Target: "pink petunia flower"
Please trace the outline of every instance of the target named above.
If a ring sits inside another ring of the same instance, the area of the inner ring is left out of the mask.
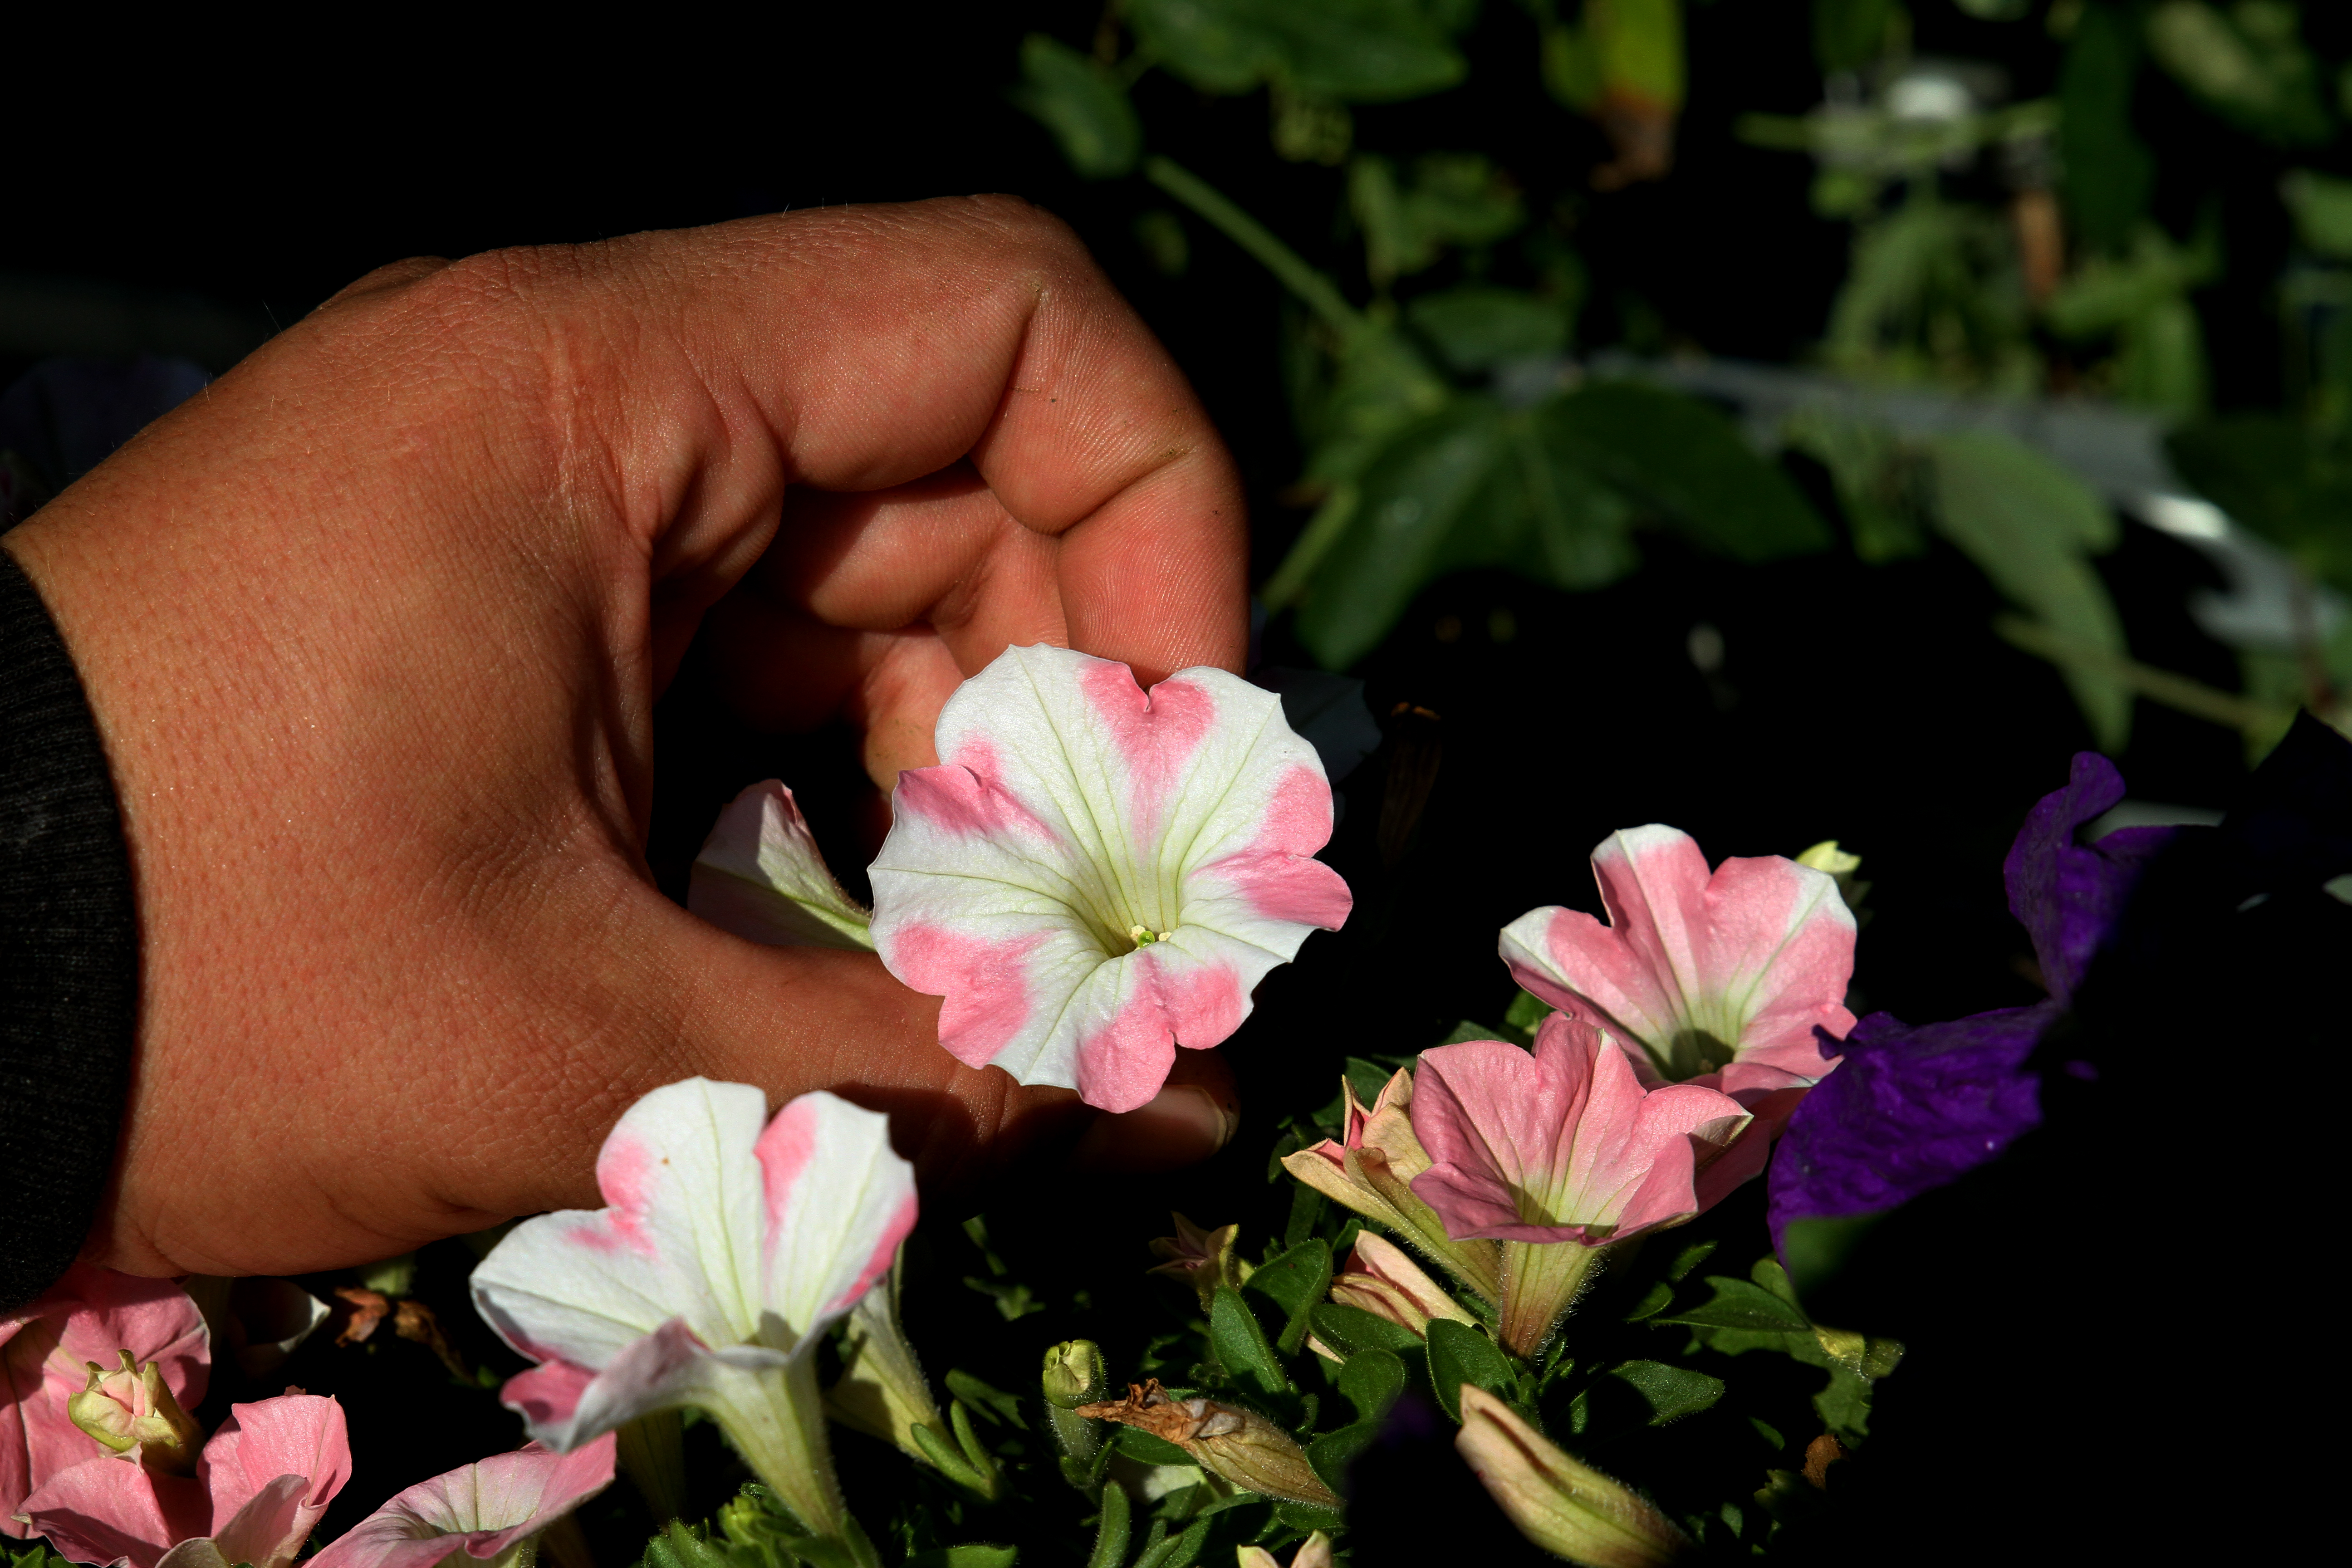
[[[309,1568],[429,1568],[459,1556],[511,1563],[528,1555],[514,1550],[604,1489],[614,1479],[617,1436],[609,1433],[564,1456],[533,1444],[466,1466],[406,1489],[310,1560]]]
[[[1433,1163],[1411,1184],[1456,1237],[1486,1237],[1504,1243],[1500,1332],[1507,1346],[1525,1355],[1540,1344],[1581,1287],[1598,1247],[1689,1217],[1702,1207],[1696,1187],[1699,1151],[1727,1144],[1748,1119],[1736,1100],[1696,1083],[1644,1088],[1626,1053],[1597,1027],[1555,1012],[1539,1027],[1532,1053],[1499,1041],[1473,1041],[1424,1051],[1412,1102],[1412,1127]]]
[[[1605,1028],[1630,1048],[1645,1083],[1694,1080],[1733,1095],[1757,1119],[1753,1127],[1704,1173],[1703,1207],[1762,1170],[1770,1144],[1804,1090],[1836,1065],[1822,1047],[1822,1035],[1842,1041],[1855,1021],[1843,1003],[1853,969],[1856,925],[1830,875],[1780,857],[1728,858],[1711,874],[1696,842],[1677,829],[1652,825],[1618,831],[1595,848],[1591,859],[1609,923],[1556,906],[1531,910],[1503,929],[1499,952],[1520,984],[1545,1002]]]
[[[645,1413],[688,1405],[709,1411],[751,1464],[817,1534],[840,1538],[852,1530],[833,1476],[816,1382],[815,1345],[888,1269],[918,1212],[911,1166],[889,1149],[887,1119],[821,1090],[796,1098],[769,1121],[759,1088],[693,1079],[652,1090],[622,1116],[599,1153],[597,1179],[608,1208],[543,1215],[516,1226],[473,1273],[472,1292],[480,1313],[510,1346],[542,1363],[509,1381],[502,1395],[541,1443],[568,1452]]]
[[[55,1475],[24,1503],[31,1529],[72,1561],[104,1564],[126,1559],[133,1568],[284,1568],[298,1555],[331,1501],[349,1479],[352,1462],[343,1411],[332,1398],[292,1394],[232,1407],[230,1416],[205,1447],[193,1478],[159,1474],[124,1458],[96,1458]]]
[[[201,1404],[208,1377],[209,1339],[202,1315],[184,1289],[169,1280],[141,1279],[85,1263],[75,1267],[37,1300],[0,1321],[0,1535],[22,1538],[29,1529],[15,1518],[29,1497],[57,1474],[106,1452],[98,1442],[74,1425],[68,1403],[89,1386],[90,1363],[113,1370],[124,1350],[140,1364],[153,1363],[182,1409]]]
[[[1161,1088],[1179,1046],[1202,1049],[1225,1040],[1250,1012],[1253,987],[1318,928],[1339,929],[1352,903],[1344,881],[1314,858],[1332,830],[1331,793],[1315,749],[1290,731],[1276,695],[1214,668],[1187,668],[1144,692],[1126,666],[1057,647],[1011,648],[949,699],[935,733],[941,766],[902,772],[894,796],[895,824],[871,871],[877,906],[871,933],[886,966],[912,989],[941,996],[940,1043],[963,1062],[999,1065],[1024,1083],[1075,1087],[1089,1104],[1118,1112],[1141,1106]]]

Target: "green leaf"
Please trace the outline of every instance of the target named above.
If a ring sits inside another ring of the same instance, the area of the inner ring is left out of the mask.
[[[2317,62],[2302,43],[2296,9],[2282,5],[2240,5],[2226,14],[2218,6],[2189,0],[2170,0],[2148,14],[2145,34],[2149,54],[2218,117],[2262,139],[2281,145],[2313,144],[2327,140],[2333,128],[2319,91]]]
[[[1371,324],[1351,333],[1342,344],[1332,385],[1304,412],[1303,424],[1313,448],[1305,474],[1310,483],[1337,484],[1354,479],[1384,452],[1397,434],[1447,407],[1450,390],[1422,358],[1392,328]]]
[[[1482,155],[1447,153],[1423,156],[1402,179],[1389,160],[1373,154],[1360,155],[1349,163],[1349,202],[1365,241],[1367,270],[1376,285],[1384,287],[1396,278],[1425,270],[1450,246],[1475,247],[1493,244],[1516,231],[1525,221],[1524,205],[1516,188]]]
[[[1727,1385],[1719,1379],[1685,1368],[1652,1361],[1630,1361],[1612,1369],[1608,1375],[1633,1388],[1649,1406],[1651,1425],[1663,1426],[1710,1407],[1722,1397]]]
[[[1121,1426],[1114,1442],[1119,1452],[1144,1464],[1153,1466],[1196,1466],[1198,1461],[1181,1447],[1135,1427]]]
[[[2125,657],[2121,622],[2104,584],[2089,564],[2087,555],[2112,548],[2116,540],[2116,521],[2101,499],[2066,470],[2014,437],[1994,431],[1978,430],[1935,437],[1927,444],[1935,478],[1935,515],[1939,531],[1973,561],[2000,592],[2059,637]],[[2063,674],[2102,750],[2119,752],[2130,728],[2131,693],[2109,675],[2074,665]]]
[[[1318,1437],[1307,1444],[1304,1452],[1316,1475],[1337,1495],[1346,1497],[1349,1469],[1363,1451],[1372,1445],[1380,1434],[1380,1422],[1368,1418]]]
[[[1832,1364],[1829,1383],[1813,1399],[1814,1407],[1830,1431],[1843,1444],[1853,1446],[1865,1436],[1873,1394],[1872,1380],[1843,1366]]]
[[[1361,498],[1349,528],[1307,591],[1297,619],[1300,637],[1326,668],[1345,668],[1376,646],[1422,587],[1462,557],[1461,540],[1507,451],[1502,410],[1486,399],[1464,395],[1403,431],[1382,450],[1359,480]]]
[[[1404,1362],[1396,1352],[1383,1350],[1364,1350],[1351,1355],[1340,1368],[1336,1380],[1340,1394],[1353,1405],[1360,1421],[1378,1423],[1401,1394],[1408,1378]]]
[[[1665,1279],[1678,1283],[1712,1255],[1719,1244],[1711,1238],[1690,1243],[1679,1250],[1666,1270]]]
[[[1538,413],[1538,434],[1548,446],[1574,466],[1645,503],[1678,531],[1711,550],[1750,564],[1826,548],[1832,542],[1829,529],[1784,472],[1753,452],[1726,418],[1703,403],[1680,394],[1625,381],[1592,384],[1554,401]]]
[[[1374,1105],[1398,1069],[1393,1066],[1350,1056],[1343,1061],[1343,1073],[1355,1090],[1358,1100],[1368,1108]]]
[[[1189,1568],[1197,1562],[1206,1542],[1212,1521],[1206,1517],[1193,1521],[1183,1532],[1139,1555],[1135,1568]]]
[[[730,1558],[723,1546],[707,1541],[700,1527],[692,1527],[675,1520],[660,1533],[651,1537],[640,1557],[638,1568],[731,1568]]]
[[[1286,1393],[1290,1384],[1254,1312],[1232,1286],[1218,1287],[1211,1307],[1209,1342],[1213,1352],[1227,1375],[1238,1382],[1253,1383],[1265,1394]]]
[[[1123,12],[1146,53],[1174,74],[1204,91],[1224,94],[1246,93],[1265,81],[1278,81],[1302,95],[1349,102],[1394,101],[1441,90],[1460,81],[1467,67],[1447,37],[1444,19],[1412,0],[1129,0]]]
[[[1086,179],[1115,178],[1132,173],[1142,153],[1142,133],[1139,121],[1124,88],[1100,65],[1046,35],[1032,33],[1024,38],[1021,52],[1022,79],[1009,93],[1012,102],[1051,132],[1072,169]]]
[[[1814,457],[1829,470],[1857,556],[1874,564],[1922,553],[1927,546],[1920,518],[1919,459],[1885,426],[1848,417],[1822,407],[1809,406],[1798,408],[1784,424],[1781,435],[1790,447]]]
[[[949,1371],[943,1380],[951,1395],[963,1401],[993,1423],[1009,1425],[1018,1429],[1026,1430],[1027,1425],[1021,1413],[1019,1397],[991,1386],[971,1373],[959,1368]]]
[[[1875,62],[1887,48],[1890,30],[1898,9],[1897,0],[1813,0],[1811,23],[1813,48],[1817,63],[1824,73],[1858,71]]]
[[[1404,309],[1407,324],[1431,344],[1443,363],[1462,374],[1484,371],[1511,360],[1560,353],[1566,347],[1570,325],[1565,311],[1558,303],[1526,291],[1479,285],[1467,285],[1415,298]]]
[[[1318,1531],[1333,1535],[1346,1527],[1346,1519],[1342,1513],[1308,1503],[1278,1499],[1272,1510],[1275,1518],[1286,1526],[1302,1532]]]
[[[2316,253],[2336,259],[2352,259],[2352,182],[2300,168],[2286,174],[2281,181],[2281,194],[2294,219],[2297,231],[2304,243]]]
[[[1523,989],[1516,994],[1505,1016],[1504,1023],[1523,1037],[1530,1038],[1539,1024],[1556,1009]]]
[[[1307,1331],[1307,1312],[1328,1292],[1334,1267],[1329,1247],[1321,1239],[1309,1239],[1294,1247],[1254,1270],[1242,1288],[1271,1300],[1284,1313],[1285,1324],[1276,1342],[1283,1353],[1295,1354],[1301,1348]]]
[[[1709,1301],[1685,1310],[1655,1320],[1660,1323],[1766,1331],[1811,1333],[1811,1322],[1800,1309],[1756,1284],[1727,1277],[1708,1276],[1705,1280],[1716,1292]]]
[[[1659,1280],[1623,1315],[1626,1321],[1638,1321],[1655,1316],[1672,1302],[1675,1292],[1672,1285],[1668,1281]]]
[[[1402,1353],[1419,1352],[1423,1341],[1407,1329],[1360,1309],[1327,1302],[1310,1309],[1309,1319],[1315,1336],[1342,1355],[1350,1357],[1364,1351],[1381,1350]]]
[[[1810,1218],[1791,1221],[1784,1229],[1781,1245],[1788,1258],[1791,1286],[1800,1297],[1821,1290],[1837,1276],[1845,1261],[1883,1215],[1874,1214],[1837,1218]]]
[[[2236,520],[2287,552],[2309,576],[2352,593],[2352,449],[2316,440],[2291,421],[2272,414],[2231,415],[2177,431],[2168,440],[2168,453],[2187,481]]]
[[[1020,1556],[1018,1547],[984,1544],[966,1544],[931,1550],[908,1556],[905,1561],[905,1568],[1012,1568]]]
[[[1433,1390],[1448,1416],[1459,1423],[1459,1388],[1466,1381],[1507,1400],[1517,1393],[1517,1375],[1504,1353],[1482,1331],[1450,1320],[1434,1318],[1430,1323],[1426,1347],[1426,1360]]]
[[[1131,1508],[1124,1488],[1115,1484],[1103,1487],[1100,1502],[1100,1519],[1095,1542],[1087,1562],[1087,1568],[1122,1568],[1131,1531]]]
[[[2061,110],[2057,140],[2066,207],[2083,238],[2095,248],[2113,248],[2126,244],[2146,216],[2156,173],[2154,157],[2132,127],[2131,104],[2141,51],[2135,21],[2116,6],[2093,5],[2084,8],[2060,71],[2057,89]]]

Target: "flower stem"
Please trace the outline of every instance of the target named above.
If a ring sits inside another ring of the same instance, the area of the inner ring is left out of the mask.
[[[656,1411],[625,1423],[616,1429],[618,1464],[637,1488],[657,1524],[663,1525],[683,1514],[685,1488],[681,1413],[674,1408]]]
[[[1502,1289],[1498,1332],[1505,1348],[1523,1358],[1532,1359],[1588,1283],[1602,1248],[1575,1242],[1535,1243],[1510,1241],[1502,1244]]]
[[[847,1513],[832,1463],[814,1355],[802,1354],[783,1369],[758,1374],[755,1384],[763,1397],[713,1400],[707,1405],[743,1458],[813,1534],[855,1547],[866,1540]]]
[[[1241,207],[1203,181],[1163,155],[1147,157],[1143,168],[1145,177],[1212,225],[1273,272],[1277,279],[1329,326],[1345,336],[1365,325],[1364,316],[1347,302],[1330,279],[1313,268]]]

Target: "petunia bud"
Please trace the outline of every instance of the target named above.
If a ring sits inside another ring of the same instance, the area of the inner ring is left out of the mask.
[[[1099,1424],[1076,1415],[1076,1407],[1102,1400],[1109,1386],[1103,1352],[1093,1341],[1076,1340],[1055,1344],[1045,1354],[1041,1382],[1051,1427],[1066,1458],[1081,1467],[1090,1467],[1099,1450],[1103,1430]]]
[[[1062,1410],[1072,1410],[1082,1405],[1101,1401],[1108,1388],[1106,1361],[1098,1345],[1089,1340],[1074,1340],[1055,1345],[1045,1353],[1041,1388],[1048,1403]]]
[[[1343,1271],[1334,1278],[1329,1292],[1334,1302],[1365,1310],[1425,1338],[1430,1320],[1440,1317],[1470,1325],[1475,1321],[1399,1247],[1370,1231],[1360,1234]]]
[[[1478,1295],[1492,1301],[1500,1294],[1500,1254],[1492,1240],[1454,1240],[1434,1211],[1412,1192],[1410,1183],[1432,1163],[1410,1123],[1412,1074],[1401,1068],[1385,1085],[1371,1108],[1364,1108],[1349,1081],[1341,1081],[1346,1121],[1341,1141],[1327,1141],[1283,1158],[1286,1172],[1328,1197],[1385,1226],[1446,1268]]]
[[[88,1387],[68,1399],[68,1415],[74,1425],[106,1448],[117,1454],[135,1453],[149,1468],[184,1474],[193,1467],[201,1434],[195,1423],[180,1407],[154,1362],[138,1366],[128,1350],[122,1350],[120,1369],[110,1373],[96,1363],[85,1363],[89,1373]]]
[[[1172,1399],[1156,1378],[1140,1386],[1131,1385],[1127,1399],[1079,1406],[1076,1415],[1137,1427],[1182,1448],[1202,1466],[1236,1486],[1268,1496],[1337,1510],[1341,1502],[1315,1473],[1299,1446],[1275,1423],[1246,1408],[1197,1397],[1181,1401]]]
[[[1150,1243],[1151,1252],[1166,1260],[1148,1272],[1170,1275],[1192,1286],[1205,1312],[1220,1286],[1238,1289],[1254,1269],[1234,1252],[1239,1226],[1233,1223],[1210,1231],[1199,1226],[1179,1212],[1171,1215],[1177,1232],[1176,1237],[1156,1238]]]
[[[1579,1462],[1543,1436],[1503,1400],[1467,1381],[1460,1388],[1462,1425],[1455,1446],[1496,1503],[1528,1539],[1545,1550],[1591,1568],[1654,1568],[1681,1560],[1692,1550],[1689,1539],[1651,1504],[1621,1483]]]

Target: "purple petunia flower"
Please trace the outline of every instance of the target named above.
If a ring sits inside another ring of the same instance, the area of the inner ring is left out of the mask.
[[[2174,836],[2172,827],[2122,828],[2086,847],[2076,842],[2077,830],[2124,798],[2124,781],[2107,759],[2087,752],[2075,756],[2069,784],[2034,806],[2003,865],[2011,910],[2026,928],[2051,996],[2042,1003],[1913,1027],[1883,1012],[1861,1019],[1843,1044],[1842,1066],[1814,1087],[1792,1114],[1769,1176],[1769,1221],[1777,1249],[1791,1220],[1857,1216],[1889,1209],[1991,1160],[2041,1121],[2039,1082],[2024,1065],[2049,1026],[2064,1013],[2093,957],[2114,926],[2143,865]]]

